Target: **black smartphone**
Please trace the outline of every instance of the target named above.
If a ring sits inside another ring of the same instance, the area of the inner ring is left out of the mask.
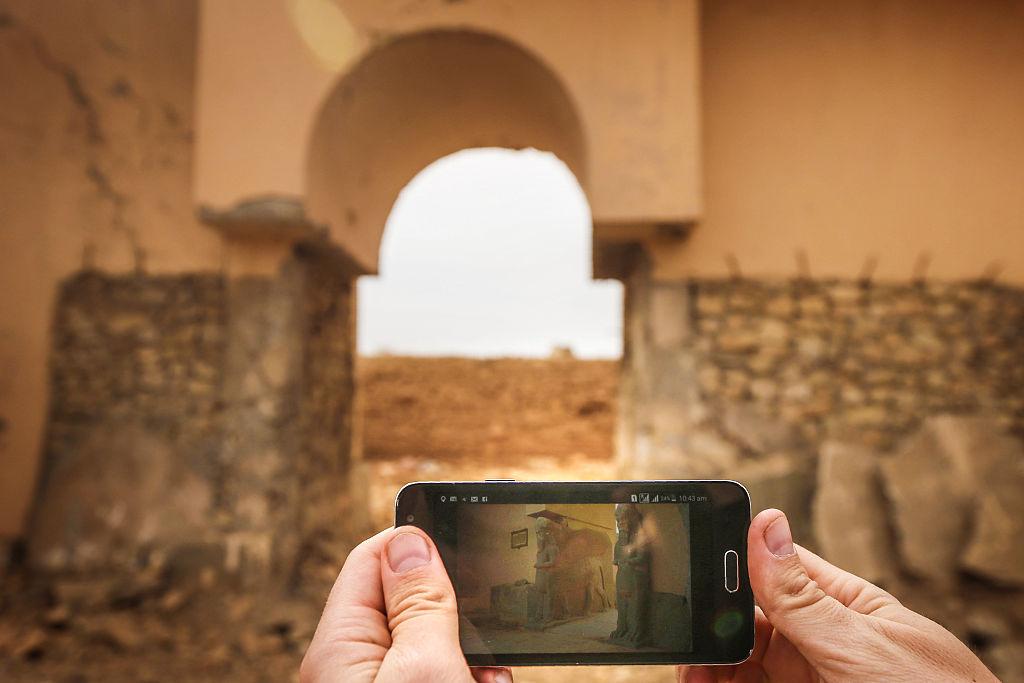
[[[419,482],[406,485],[396,498],[396,525],[416,525],[433,538],[455,588],[460,616],[460,642],[470,666],[504,665],[631,664],[733,664],[748,658],[754,643],[754,602],[747,578],[746,535],[750,520],[750,498],[742,485],[732,481],[658,481],[544,482]]]

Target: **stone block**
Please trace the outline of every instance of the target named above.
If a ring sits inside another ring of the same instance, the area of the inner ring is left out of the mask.
[[[748,353],[754,351],[759,347],[760,339],[759,335],[755,331],[744,329],[728,330],[721,333],[718,338],[718,346],[721,351],[727,353]]]
[[[698,314],[702,316],[717,316],[722,314],[726,309],[726,303],[724,298],[720,295],[701,293],[697,298],[696,302]]]
[[[776,295],[769,299],[765,307],[765,311],[770,315],[781,317],[789,317],[794,312],[794,304],[792,298],[784,294],[782,295]]]
[[[1024,446],[1016,439],[1006,434],[998,418],[947,416],[932,417],[924,422],[919,432],[905,441],[894,458],[883,465],[886,488],[894,506],[903,562],[912,571],[931,578],[948,579],[959,569],[963,568],[1002,583],[1024,584],[1024,549],[1018,541],[1024,536],[1024,498],[1019,494],[1024,488]]]
[[[966,542],[973,494],[973,489],[961,468],[950,456],[933,430],[925,428],[903,441],[894,456],[881,464],[886,493],[892,504],[902,563],[910,571],[921,576],[938,580],[951,580],[959,562],[959,555]]]
[[[971,537],[962,555],[962,567],[1000,583],[1024,585],[1024,546],[1019,542],[1024,536],[1024,456],[1024,444],[1006,433],[1002,421],[996,418],[983,417],[940,416],[927,421],[926,426],[937,434],[949,456],[966,480],[976,499]]]
[[[1024,586],[1024,544],[1020,543],[1024,536],[1024,473],[1020,470],[1024,463],[1017,462],[1015,472],[1006,472],[1003,476],[990,481],[988,490],[981,491],[975,515],[974,530],[969,543],[962,556],[962,567],[999,583]]]
[[[783,321],[767,318],[762,321],[758,335],[760,343],[764,346],[786,346],[790,335],[790,326]]]
[[[792,425],[759,412],[753,405],[742,403],[726,405],[722,411],[722,424],[725,431],[733,438],[751,450],[760,453],[793,451],[798,448],[799,438]]]
[[[818,466],[817,487],[813,508],[814,535],[824,556],[838,566],[872,582],[885,584],[893,576],[895,568],[895,549],[891,540],[878,467],[878,457],[874,452],[861,446],[832,441],[822,445]]]
[[[813,533],[811,507],[815,484],[815,475],[813,463],[810,459],[786,454],[774,454],[759,460],[746,463],[736,470],[734,478],[746,487],[751,497],[751,507],[753,515],[766,508],[776,508],[786,512],[796,542],[812,549],[818,549]]]

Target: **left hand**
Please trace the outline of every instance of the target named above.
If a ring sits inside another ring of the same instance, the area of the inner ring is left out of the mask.
[[[504,668],[469,668],[460,648],[457,605],[453,588],[436,548],[428,536],[414,526],[385,530],[360,544],[349,555],[332,589],[317,629],[300,667],[300,679],[303,683],[350,682],[396,683],[410,681],[438,681],[452,683],[513,683],[510,671]]]

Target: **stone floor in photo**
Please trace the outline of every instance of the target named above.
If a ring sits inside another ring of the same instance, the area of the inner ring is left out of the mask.
[[[657,651],[657,648],[628,648],[608,642],[607,637],[616,628],[617,614],[616,610],[608,610],[601,613],[574,619],[539,631],[518,627],[503,627],[495,623],[477,625],[474,643],[469,651],[476,651],[477,646],[483,651],[546,653],[581,652],[592,653],[623,653],[643,651]]]

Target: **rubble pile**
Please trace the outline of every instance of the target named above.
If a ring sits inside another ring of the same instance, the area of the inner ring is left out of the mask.
[[[52,681],[65,683],[93,681],[221,681],[226,680],[271,681],[296,680],[300,658],[311,638],[323,603],[323,593],[309,590],[300,595],[266,587],[256,589],[233,586],[208,573],[190,580],[173,579],[158,567],[149,566],[132,575],[48,576],[29,575],[19,568],[5,576],[0,587],[0,679],[7,681]]]

